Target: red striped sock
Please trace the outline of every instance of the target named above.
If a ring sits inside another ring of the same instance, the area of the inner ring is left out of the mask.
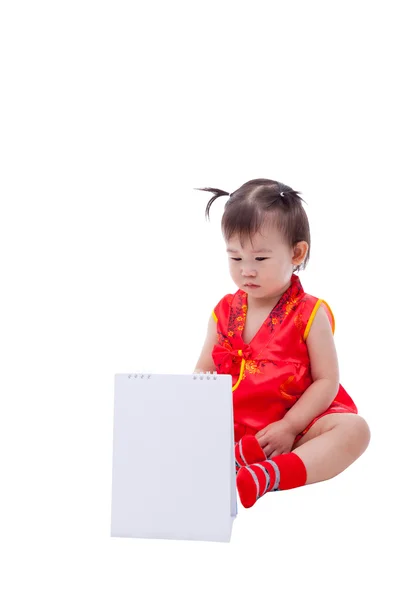
[[[249,435],[245,434],[235,445],[235,453],[236,473],[240,468],[240,467],[265,460],[265,454],[259,443],[254,435]]]
[[[270,491],[291,489],[305,485],[307,477],[306,467],[300,457],[296,454],[292,452],[276,456],[272,459],[263,461],[246,466],[240,468],[236,478],[237,487],[240,499],[244,507],[248,508],[254,505],[256,501],[266,493]]]

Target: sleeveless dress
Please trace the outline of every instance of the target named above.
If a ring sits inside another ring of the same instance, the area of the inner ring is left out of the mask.
[[[334,316],[327,302],[305,293],[298,276],[293,273],[290,286],[282,296],[249,344],[245,344],[242,337],[247,311],[247,293],[239,288],[236,293],[225,295],[214,308],[213,316],[217,323],[218,343],[213,347],[212,356],[218,374],[232,374],[232,381],[234,428],[235,442],[239,441],[244,434],[255,434],[269,424],[283,418],[287,412],[313,382],[307,346],[305,341],[318,308],[322,305],[327,313],[334,334],[335,326]],[[338,393],[327,410],[317,416],[296,436],[294,443],[303,436],[318,419],[327,414],[340,412],[349,413],[358,413],[357,407],[350,396],[340,384]]]

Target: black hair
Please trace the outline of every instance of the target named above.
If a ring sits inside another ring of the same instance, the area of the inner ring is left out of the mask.
[[[245,238],[250,239],[266,222],[280,232],[288,245],[293,249],[299,241],[306,241],[308,245],[308,250],[302,265],[296,265],[293,271],[304,270],[309,261],[311,244],[309,223],[307,215],[301,203],[303,199],[298,195],[301,193],[284,184],[277,181],[266,179],[254,179],[247,182],[231,194],[225,191],[215,188],[193,188],[203,191],[213,192],[213,196],[208,202],[205,212],[206,218],[210,219],[209,214],[211,206],[215,199],[224,195],[231,196],[225,205],[221,226],[223,237],[228,242],[233,235],[238,234],[242,245]]]

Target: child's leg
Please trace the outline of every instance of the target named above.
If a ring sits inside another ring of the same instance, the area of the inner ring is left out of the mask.
[[[273,457],[271,459],[240,468],[237,477],[237,485],[242,504],[246,507],[252,506],[257,499],[269,491],[277,489],[288,489],[325,480],[333,477],[341,472],[357,459],[367,448],[370,437],[369,427],[363,418],[358,415],[349,413],[337,413],[325,415],[316,421],[306,434],[294,444],[291,452]]]
[[[337,413],[326,415],[320,418],[299,441],[294,444],[292,451],[302,459],[307,471],[307,485],[332,478],[342,472],[356,460],[367,448],[370,438],[370,431],[366,422],[360,415],[349,413]]]

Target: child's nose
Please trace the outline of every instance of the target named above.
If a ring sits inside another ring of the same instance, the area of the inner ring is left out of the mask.
[[[254,275],[256,274],[256,270],[253,268],[249,268],[243,267],[242,270],[242,275],[245,276]]]

